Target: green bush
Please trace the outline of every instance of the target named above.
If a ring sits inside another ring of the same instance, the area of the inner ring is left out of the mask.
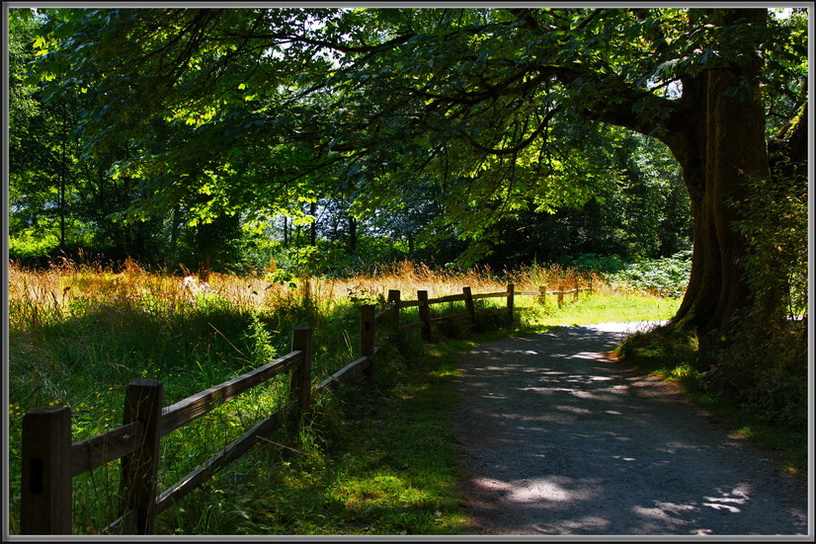
[[[54,252],[59,247],[59,237],[55,234],[49,234],[37,235],[28,229],[10,237],[8,243],[9,258],[15,260],[38,257]]]
[[[676,298],[682,296],[687,287],[691,269],[691,251],[682,251],[670,257],[633,263],[616,273],[610,274],[605,278],[610,285],[616,288],[652,292],[661,296]]]
[[[746,239],[747,251],[739,263],[754,296],[751,305],[733,318],[734,337],[728,348],[720,354],[718,367],[703,381],[710,392],[734,397],[745,407],[770,424],[804,429],[807,422],[808,390],[807,301],[808,293],[807,270],[808,225],[807,220],[807,180],[774,179],[749,181],[747,197],[735,206],[739,219],[733,226]]]

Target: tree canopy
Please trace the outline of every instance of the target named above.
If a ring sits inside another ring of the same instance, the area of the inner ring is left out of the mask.
[[[298,214],[299,204],[341,197],[353,217],[378,218],[386,210],[439,208],[427,217],[428,227],[478,242],[466,256],[478,258],[504,233],[502,222],[534,211],[547,212],[620,196],[613,188],[637,166],[620,159],[624,131],[637,133],[677,161],[690,202],[695,248],[690,288],[674,323],[703,332],[728,330],[729,317],[751,298],[751,290],[735,267],[746,247],[743,237],[729,225],[738,218],[729,202],[743,199],[748,178],[767,178],[775,167],[806,162],[807,54],[807,10],[796,8],[785,18],[767,9],[695,8],[378,8],[60,9],[37,12],[45,20],[33,42],[45,105],[73,100],[84,162],[105,169],[104,183],[125,191],[127,217],[148,222],[184,210],[194,224],[236,214],[263,216],[283,211]]]

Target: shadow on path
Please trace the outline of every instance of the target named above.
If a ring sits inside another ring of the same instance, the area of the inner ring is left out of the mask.
[[[464,376],[456,383],[463,399],[455,423],[464,453],[466,480],[463,484],[476,534],[727,535],[808,535],[806,484],[778,473],[775,464],[753,448],[710,424],[700,410],[690,405],[666,383],[634,373],[604,356],[634,328],[628,324],[606,324],[594,326],[564,328],[538,335],[510,338],[478,346],[463,359]]]

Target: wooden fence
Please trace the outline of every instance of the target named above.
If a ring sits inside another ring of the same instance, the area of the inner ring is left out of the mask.
[[[22,470],[21,533],[27,535],[72,534],[72,478],[121,458],[120,492],[121,496],[120,515],[102,531],[109,534],[152,534],[156,516],[206,481],[212,474],[241,457],[263,437],[287,424],[297,424],[310,407],[313,396],[333,388],[360,372],[371,378],[379,346],[375,345],[377,331],[381,326],[397,335],[419,328],[424,341],[432,340],[432,324],[466,317],[475,325],[477,318],[474,300],[498,297],[507,298],[506,307],[482,311],[507,313],[508,322],[513,323],[515,295],[558,295],[560,306],[564,295],[572,293],[576,299],[580,290],[516,292],[511,283],[504,292],[474,294],[465,286],[461,294],[429,299],[427,291],[417,291],[417,300],[402,300],[400,291],[390,290],[384,311],[376,315],[374,305],[360,307],[359,357],[314,387],[311,379],[312,331],[308,328],[294,328],[290,353],[238,377],[195,394],[170,406],[163,407],[163,384],[155,380],[139,379],[130,382],[125,392],[123,426],[72,444],[71,413],[69,407],[32,408],[24,415],[22,423]],[[158,472],[161,438],[205,415],[214,409],[274,377],[290,371],[289,401],[165,491],[158,493]],[[432,304],[465,302],[465,313],[431,318]],[[401,309],[418,306],[419,320],[411,323],[401,322]]]

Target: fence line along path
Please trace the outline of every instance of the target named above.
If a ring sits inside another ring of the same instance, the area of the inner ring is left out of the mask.
[[[375,356],[379,350],[377,331],[384,330],[397,337],[411,330],[420,329],[423,341],[432,341],[432,325],[446,321],[468,318],[472,324],[488,313],[507,313],[507,323],[513,323],[515,295],[537,295],[542,303],[547,294],[558,294],[560,306],[566,293],[577,297],[584,288],[558,292],[538,291],[516,293],[513,283],[503,292],[474,294],[470,287],[464,287],[461,294],[429,298],[427,291],[418,291],[416,300],[403,300],[399,290],[389,290],[387,305],[377,314],[373,305],[360,307],[359,357],[316,385],[312,385],[312,329],[294,328],[289,353],[240,376],[199,392],[170,406],[163,406],[163,384],[155,380],[140,379],[131,381],[126,390],[122,426],[72,444],[71,413],[69,407],[32,408],[24,415],[22,425],[21,534],[72,534],[72,479],[121,458],[120,514],[101,531],[110,534],[153,534],[156,517],[206,481],[214,473],[240,458],[264,437],[286,425],[298,425],[310,408],[313,397],[361,373],[369,379],[373,376]],[[289,374],[290,395],[287,402],[166,490],[158,491],[158,471],[162,437],[178,430],[245,392],[285,373]],[[432,305],[464,301],[465,313],[432,317]],[[506,307],[477,311],[474,300],[505,297]],[[418,307],[419,320],[409,323],[401,322],[401,309]]]

